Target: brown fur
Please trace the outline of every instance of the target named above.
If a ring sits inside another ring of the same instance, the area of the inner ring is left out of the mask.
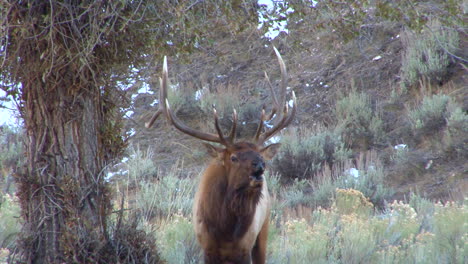
[[[275,144],[260,150],[255,144],[243,142],[235,144],[231,149],[221,149],[208,145],[210,152],[215,158],[207,168],[202,178],[195,198],[194,211],[194,222],[196,234],[205,254],[205,263],[252,263],[265,263],[267,234],[270,209],[268,192],[262,175],[264,169],[258,170],[258,164],[264,164],[265,159],[270,159],[279,145]],[[261,180],[252,176],[257,175]],[[254,221],[261,221],[259,224]]]

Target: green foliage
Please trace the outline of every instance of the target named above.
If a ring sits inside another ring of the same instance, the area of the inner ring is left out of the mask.
[[[387,200],[393,195],[394,191],[392,188],[388,187],[385,181],[385,173],[374,152],[370,152],[366,155],[362,155],[357,161],[359,170],[352,167],[349,163],[345,162],[333,166],[331,171],[328,167],[318,173],[315,178],[307,180],[303,179],[296,179],[291,183],[283,187],[278,198],[280,202],[277,207],[274,203],[275,210],[283,210],[286,208],[293,208],[299,205],[306,205],[313,208],[323,207],[324,208],[331,208],[333,199],[338,199],[337,194],[337,189],[355,189],[370,199],[373,204],[380,208],[382,208]],[[276,212],[277,216],[282,214],[280,212]]]
[[[126,164],[128,168],[128,175],[129,181],[128,183],[132,185],[140,183],[143,180],[150,180],[155,179],[158,173],[158,170],[153,161],[154,155],[153,151],[149,147],[146,152],[142,151],[139,146],[133,147],[130,150],[130,157]]]
[[[280,237],[269,240],[270,242],[267,248],[270,253],[268,258],[268,263],[289,263],[293,264],[310,263],[312,259],[314,263],[326,263],[327,251],[327,247],[329,246],[328,235],[328,227],[319,225],[310,226],[305,219],[295,220],[297,219],[291,219],[284,223],[283,230],[284,230]]]
[[[408,163],[409,157],[409,150],[407,146],[405,145],[403,146],[396,147],[395,146],[394,151],[391,157],[392,161],[394,161],[396,164],[401,165]]]
[[[409,116],[412,125],[412,129],[416,132],[424,134],[431,133],[438,130],[442,127],[446,125],[446,121],[450,114],[448,106],[451,101],[450,97],[446,95],[441,94],[439,95],[434,95],[430,97],[424,97],[421,105],[414,109],[409,112]]]
[[[389,204],[384,214],[370,212],[372,205],[360,192],[349,189],[340,191],[331,208],[327,209],[318,208],[313,213],[310,221],[303,219],[287,219],[281,227],[275,227],[268,245],[269,263],[309,263],[312,258],[314,263],[463,263],[466,259],[465,253],[467,237],[466,226],[467,209],[464,205],[449,203],[444,205],[431,203],[419,197],[413,196],[411,203],[417,205],[419,211],[408,204],[401,202],[394,202]],[[423,221],[429,222],[423,226]],[[431,206],[434,210],[429,210]]]
[[[15,244],[16,236],[19,232],[21,227],[20,214],[20,207],[17,198],[8,194],[0,197],[0,248],[13,248]]]
[[[0,168],[8,167],[12,167],[17,168],[24,160],[23,147],[23,143],[21,139],[22,133],[20,128],[14,128],[7,126],[0,126]]]
[[[306,192],[309,185],[308,181],[304,179],[303,180],[295,179],[293,183],[288,185],[283,189],[281,193],[281,197],[283,201],[282,204],[282,208],[289,207],[293,208],[294,207],[298,205],[302,205],[307,204],[310,198],[310,197]]]
[[[313,190],[307,198],[309,205],[314,208],[319,207],[329,208],[332,204],[331,202],[336,196],[336,189],[354,189],[364,194],[364,196],[368,197],[373,204],[379,207],[383,206],[386,200],[390,198],[394,192],[392,188],[388,187],[385,181],[385,173],[382,166],[375,157],[375,153],[370,152],[366,154],[372,158],[361,156],[357,161],[359,170],[346,163],[342,166],[337,166],[333,168],[335,175],[332,175],[331,171],[325,170],[309,183]]]
[[[460,205],[453,202],[449,202],[445,204],[439,203],[435,203],[435,210],[433,218],[433,230],[434,234],[437,238],[435,242],[438,250],[437,259],[443,262],[450,263],[462,263],[467,260],[465,251],[467,246],[466,244],[468,239],[466,226],[468,217],[468,212],[466,204]]]
[[[370,98],[367,94],[352,92],[349,95],[337,101],[335,108],[335,113],[337,120],[337,125],[336,130],[338,134],[341,134],[347,144],[352,147],[358,147],[365,150],[371,145],[379,144],[384,142],[386,136],[383,129],[383,122],[377,113],[373,110]]]
[[[385,173],[383,167],[380,165],[376,165],[370,164],[366,166],[361,165],[361,169],[356,172],[351,173],[350,169],[336,179],[336,185],[340,188],[350,188],[355,189],[363,193],[367,197],[369,197],[370,201],[379,207],[383,205],[385,201],[393,195],[394,191],[386,184],[385,179]]]
[[[162,224],[161,225],[158,232],[158,242],[162,258],[169,263],[173,264],[182,263],[201,263],[202,257],[202,252],[200,246],[198,245],[192,223],[188,218],[180,214],[174,214],[167,220],[169,221]]]
[[[425,29],[419,32],[407,31],[402,35],[402,41],[405,49],[403,55],[401,71],[402,79],[402,87],[410,86],[418,82],[419,79],[423,77],[433,81],[442,81],[448,73],[448,67],[451,61],[451,56],[457,52],[459,48],[459,39],[458,32],[453,28],[443,26],[437,19],[429,23]]]
[[[373,204],[364,196],[362,192],[357,191],[353,189],[336,189],[336,196],[335,201],[333,205],[340,214],[351,214],[353,213],[359,216],[364,216],[364,217],[368,216],[372,213],[373,209]]]
[[[10,250],[6,248],[0,248],[0,263],[8,263],[9,256],[10,254]]]
[[[208,89],[204,89],[199,101],[202,109],[206,113],[212,113],[214,105],[220,116],[230,115],[235,108],[240,113],[241,102],[240,91],[240,87],[231,85],[223,86],[220,85],[216,87],[215,91],[211,91]]]
[[[149,220],[155,217],[162,218],[170,216],[175,213],[180,213],[184,215],[189,215],[191,212],[194,194],[196,185],[193,183],[193,179],[187,178],[182,178],[176,164],[173,168],[156,183],[152,182],[142,182],[136,197],[137,208],[141,211],[145,219]]]
[[[301,130],[295,130],[288,134],[282,139],[282,143],[280,151],[275,157],[273,164],[273,168],[283,176],[282,180],[287,182],[296,179],[310,179],[326,164],[331,165],[337,162],[342,161],[349,157],[351,153],[344,145],[340,136],[332,132],[326,130],[315,133],[306,129]]]
[[[460,155],[468,156],[468,148],[468,114],[461,109],[461,107],[452,104],[450,112],[451,112],[447,122],[447,129],[444,136],[444,141],[447,146],[449,150],[453,150]]]
[[[187,176],[183,169],[179,169],[184,165],[180,162],[176,162],[171,169],[166,172],[162,171],[156,167],[153,161],[153,152],[149,148],[145,153],[138,147],[132,149],[129,160],[126,163],[128,170],[128,179],[126,180],[127,188],[131,189],[136,188],[135,198],[136,208],[141,214],[146,222],[156,217],[159,219],[168,217],[175,213],[180,213],[187,216],[191,213],[191,209],[196,186],[191,178]]]

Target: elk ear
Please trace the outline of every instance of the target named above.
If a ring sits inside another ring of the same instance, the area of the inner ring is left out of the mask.
[[[275,156],[279,149],[281,145],[280,143],[277,143],[269,145],[264,148],[259,151],[266,160],[270,160]]]
[[[212,145],[207,143],[203,143],[207,150],[208,154],[214,158],[218,158],[223,151],[223,149]]]

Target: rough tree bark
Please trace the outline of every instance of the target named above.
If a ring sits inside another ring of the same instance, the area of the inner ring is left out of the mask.
[[[109,247],[106,219],[110,209],[110,199],[103,172],[111,157],[124,148],[111,90],[115,89],[106,79],[115,59],[107,53],[105,45],[112,43],[111,39],[105,39],[106,33],[112,32],[113,26],[118,26],[121,13],[127,6],[81,1],[29,1],[19,2],[13,1],[2,6],[8,25],[2,24],[8,38],[2,39],[7,60],[5,66],[11,80],[19,84],[20,109],[24,122],[27,137],[26,142],[27,166],[17,174],[18,191],[24,223],[18,246],[21,259],[28,263],[98,263],[107,258],[101,256]],[[115,54],[119,54],[119,50],[114,50]]]
[[[109,194],[103,176],[103,172],[107,164],[125,145],[122,139],[115,97],[118,80],[126,82],[128,77],[141,78],[134,70],[146,64],[150,54],[157,50],[160,57],[168,51],[189,50],[193,48],[202,35],[218,25],[215,21],[224,21],[219,11],[233,17],[243,17],[223,26],[230,31],[240,30],[246,25],[245,21],[256,22],[256,1],[143,1],[120,1],[30,0],[22,1],[0,1],[0,79],[0,87],[19,100],[27,137],[26,143],[27,165],[23,171],[19,171],[16,179],[24,223],[18,251],[22,261],[30,263],[115,263],[133,252],[119,253],[114,239],[119,236],[108,237],[106,218],[110,209]],[[147,262],[157,262],[156,258],[148,261],[149,252],[137,234],[134,238]],[[116,256],[113,261],[103,255]],[[168,35],[173,44],[168,46]],[[121,237],[129,236],[122,232]]]
[[[67,67],[54,73],[48,79],[55,80],[44,82],[39,78],[42,72],[37,72],[37,80],[23,83],[24,120],[27,133],[27,147],[28,159],[26,172],[18,178],[20,199],[23,209],[25,224],[23,232],[27,237],[23,237],[23,248],[28,262],[35,263],[60,263],[72,256],[77,257],[87,255],[99,249],[106,240],[106,218],[109,208],[108,194],[102,174],[106,161],[101,135],[104,118],[100,88],[92,86],[80,87],[73,83],[73,72]],[[78,250],[89,251],[84,254]],[[82,258],[74,261],[83,262]]]

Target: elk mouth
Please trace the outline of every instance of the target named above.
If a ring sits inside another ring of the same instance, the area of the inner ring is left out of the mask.
[[[256,171],[250,176],[250,186],[255,188],[259,188],[262,187],[262,182],[263,184],[264,179],[263,175],[264,171],[265,170],[261,169]]]

